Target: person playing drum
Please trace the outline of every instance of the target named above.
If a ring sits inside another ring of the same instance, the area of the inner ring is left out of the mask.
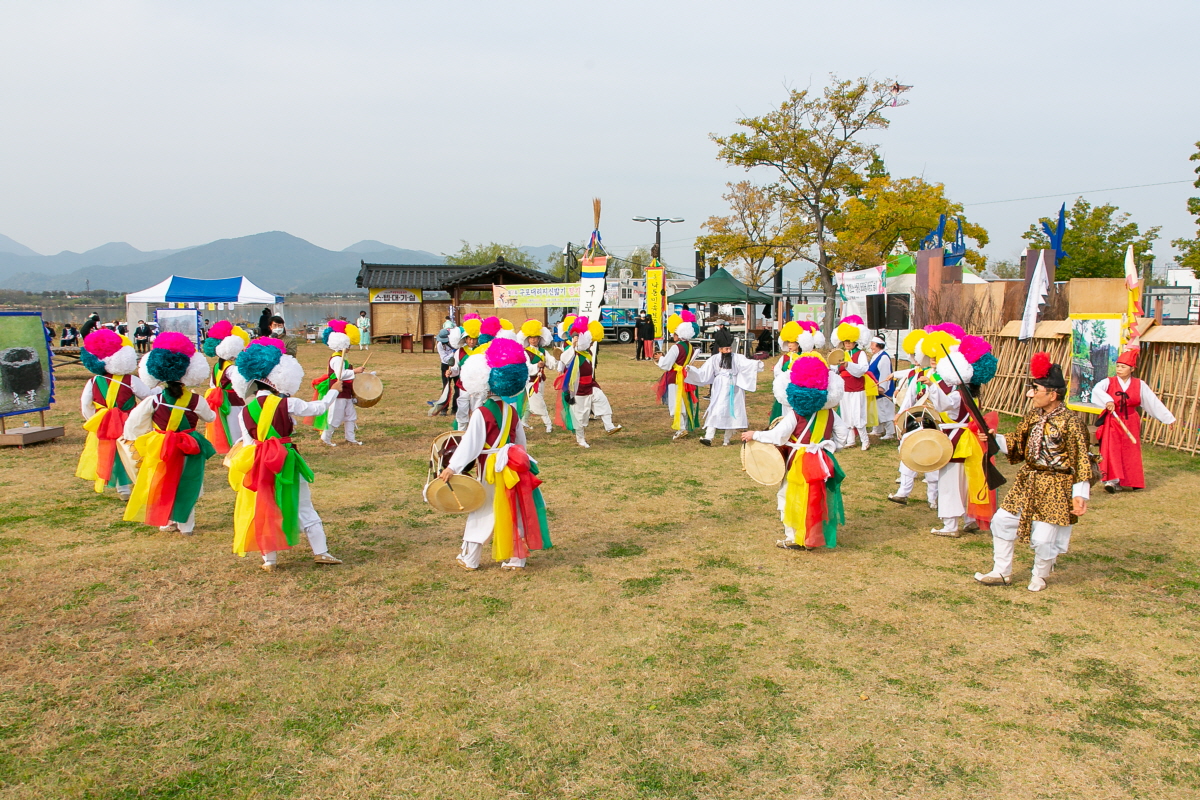
[[[823,357],[814,352],[801,355],[788,372],[775,376],[773,391],[786,409],[778,425],[766,431],[742,432],[742,440],[763,442],[784,448],[786,473],[777,496],[777,505],[784,527],[784,539],[777,541],[776,546],[786,549],[811,550],[821,547],[833,548],[837,541],[837,529],[845,520],[841,489],[844,474],[834,454],[835,449],[849,441],[848,429],[834,410],[842,400],[844,389],[842,377],[830,371]]]
[[[313,419],[313,428],[322,431],[321,441],[331,447],[336,446],[332,440],[333,430],[344,425],[344,437],[347,444],[362,445],[355,437],[357,414],[353,385],[354,376],[362,372],[362,367],[353,367],[346,357],[346,351],[359,340],[359,329],[353,325],[349,325],[343,320],[330,319],[322,334],[322,340],[334,353],[328,361],[328,370],[324,376],[313,381],[315,401],[323,397],[333,383],[340,381],[341,387],[336,402],[324,413],[316,415]]]
[[[492,542],[492,556],[505,570],[519,570],[525,567],[530,552],[551,547],[545,507],[539,487],[538,466],[525,450],[525,435],[514,402],[525,390],[528,377],[527,356],[520,343],[507,338],[498,338],[491,342],[486,353],[473,356],[461,375],[466,393],[483,393],[486,399],[475,409],[457,448],[439,477],[445,482],[477,462],[479,476],[485,491],[484,505],[468,514],[461,550],[455,561],[462,567],[472,571],[479,568],[485,543]]]

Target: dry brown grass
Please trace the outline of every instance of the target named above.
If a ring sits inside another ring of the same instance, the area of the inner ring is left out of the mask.
[[[895,475],[894,449],[844,452],[849,520],[836,551],[780,552],[772,494],[740,474],[736,449],[670,443],[665,411],[653,404],[654,367],[627,359],[627,348],[606,348],[599,374],[627,431],[580,451],[565,434],[532,433],[532,452],[542,463],[556,547],[534,556],[525,574],[456,569],[461,518],[435,516],[419,501],[428,443],[446,424],[422,415],[438,384],[434,359],[378,346],[372,361],[389,385],[384,403],[361,413],[365,448],[319,449],[310,430],[300,444],[318,473],[313,497],[344,568],[316,568],[302,552],[283,554],[281,571],[270,576],[230,554],[232,497],[214,460],[191,539],[121,522],[116,495],[97,496],[71,474],[82,440],[75,404],[84,376],[78,368],[61,371],[56,419],[70,434],[54,444],[0,453],[3,654],[0,667],[0,796],[17,798],[536,797],[607,798],[962,797],[1184,797],[1200,789],[1200,716],[1196,704],[1198,555],[1191,515],[1200,481],[1195,461],[1162,451],[1149,454],[1151,488],[1142,494],[1099,497],[1045,593],[977,587],[969,575],[991,563],[986,538],[937,539],[927,535],[934,516],[925,506],[894,507],[883,499]],[[750,413],[762,421],[770,399],[766,379]],[[301,357],[312,368],[326,353],[308,346]]]

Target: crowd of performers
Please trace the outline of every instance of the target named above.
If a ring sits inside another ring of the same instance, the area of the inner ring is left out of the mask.
[[[794,551],[833,548],[846,517],[838,450],[896,439],[902,451],[921,431],[941,431],[942,458],[914,448],[901,463],[892,503],[907,505],[921,473],[929,506],[941,521],[930,533],[953,538],[974,530],[992,533],[993,568],[974,577],[984,585],[1010,585],[1016,542],[1026,542],[1035,553],[1030,591],[1043,590],[1058,556],[1068,551],[1073,523],[1086,511],[1093,471],[1086,429],[1063,405],[1066,386],[1061,367],[1038,353],[1030,364],[1030,410],[1011,436],[999,435],[996,414],[981,414],[975,397],[997,370],[988,342],[950,322],[912,331],[902,343],[913,365],[896,370],[881,338],[872,337],[860,317],[845,317],[834,331],[843,356],[835,360],[818,353],[827,343],[814,322],[788,322],[778,335],[782,354],[773,366],[773,404],[767,429],[751,431],[744,394],[755,391],[764,362],[734,353],[734,336],[722,326],[712,335],[715,352],[697,364],[696,319],[687,311],[667,319],[669,342],[660,358],[656,396],[667,409],[674,442],[701,431],[700,445],[711,447],[719,429],[727,446],[734,436],[780,448],[785,473],[775,500],[784,531],[776,546]],[[332,319],[321,336],[331,352],[326,369],[311,382],[312,400],[299,399],[304,370],[279,339],[256,338],[225,321],[213,326],[200,351],[183,334],[163,333],[140,360],[128,338],[103,328],[85,336],[81,356],[92,374],[80,402],[87,438],[76,473],[100,492],[111,486],[125,503],[124,518],[187,535],[193,531],[208,458],[221,455],[235,496],[233,552],[258,552],[265,572],[276,569],[278,553],[306,539],[317,564],[336,565],[310,494],[314,474],[292,439],[297,423],[311,425],[328,447],[340,427],[346,443],[357,444],[354,380],[364,369],[350,364],[346,354],[360,339],[359,327]],[[443,389],[429,413],[452,415],[458,441],[439,476],[443,480],[474,470],[485,496],[481,506],[467,515],[458,564],[469,571],[480,567],[486,545],[504,570],[523,570],[531,552],[552,546],[537,463],[526,451],[526,431],[539,421],[548,435],[558,426],[587,449],[586,431],[595,418],[609,435],[623,430],[596,376],[600,322],[569,316],[553,331],[532,318],[519,327],[504,319],[467,314],[460,326],[443,329],[437,337]],[[1144,488],[1139,440],[1142,412],[1168,425],[1175,419],[1144,382],[1135,377],[1137,350],[1120,355],[1116,376],[1095,386],[1091,400],[1105,409],[1098,422],[1099,471],[1106,492]],[[1000,503],[994,458],[1001,453],[1022,467]],[[699,387],[709,387],[708,405],[701,421]]]

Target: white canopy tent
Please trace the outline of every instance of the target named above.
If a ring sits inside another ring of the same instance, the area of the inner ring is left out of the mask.
[[[129,323],[147,318],[151,305],[178,305],[203,311],[233,311],[235,306],[270,306],[274,313],[279,313],[284,297],[263,290],[244,276],[219,279],[198,279],[179,276],[171,276],[165,280],[146,289],[126,295],[126,318]]]

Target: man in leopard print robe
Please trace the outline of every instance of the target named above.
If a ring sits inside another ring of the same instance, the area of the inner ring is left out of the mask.
[[[1054,363],[1041,377],[1035,377],[1027,394],[1034,407],[1019,424],[1012,437],[997,436],[1002,451],[1007,453],[1011,463],[1024,463],[992,521],[994,560],[993,570],[987,574],[975,573],[975,579],[986,585],[1007,585],[1011,583],[1013,556],[1017,540],[1029,543],[1035,555],[1030,591],[1042,591],[1058,556],[1067,552],[1073,524],[1086,512],[1090,486],[1091,466],[1088,454],[1088,437],[1082,423],[1062,403],[1067,388],[1060,367]]]

